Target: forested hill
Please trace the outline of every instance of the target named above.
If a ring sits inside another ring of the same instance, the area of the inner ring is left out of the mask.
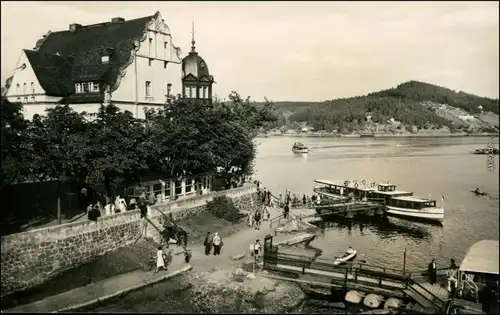
[[[499,100],[481,97],[461,91],[457,92],[453,90],[435,85],[417,81],[410,81],[399,85],[395,88],[372,93],[368,94],[368,96],[384,97],[393,97],[411,99],[417,101],[429,101],[442,104],[447,104],[454,107],[460,108],[468,112],[473,113],[479,112],[478,109],[480,105],[484,111],[489,111],[499,114]]]
[[[280,114],[280,119],[271,127],[275,128],[284,126],[296,128],[298,123],[305,123],[317,130],[348,132],[359,131],[366,128],[367,122],[366,117],[370,116],[371,123],[385,124],[391,120],[396,120],[404,127],[415,130],[419,129],[438,128],[445,126],[451,130],[472,128],[476,131],[485,131],[489,132],[499,130],[490,124],[478,119],[478,124],[461,121],[458,117],[469,114],[477,117],[486,115],[485,113],[492,112],[495,117],[499,112],[499,100],[481,97],[460,91],[456,92],[450,89],[418,81],[410,81],[393,88],[356,97],[336,99],[322,102],[275,102],[274,105]]]

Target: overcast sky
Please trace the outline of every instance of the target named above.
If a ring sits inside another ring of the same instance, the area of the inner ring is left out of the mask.
[[[197,49],[208,65],[216,80],[215,93],[222,98],[234,89],[244,96],[250,95],[254,100],[261,100],[265,97],[272,100],[316,101],[360,95],[392,87],[409,80],[418,80],[497,99],[499,94],[499,2],[247,2],[105,2],[59,2],[55,1],[33,2],[1,2],[1,75],[2,85],[11,74],[22,49],[32,49],[38,39],[49,31],[66,30],[71,23],[92,24],[107,21],[116,16],[131,19],[154,14],[158,9],[171,29],[174,43],[187,53],[190,47],[192,18],[195,20]]]

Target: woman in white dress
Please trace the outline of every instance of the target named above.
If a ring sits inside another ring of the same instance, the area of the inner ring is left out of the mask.
[[[156,272],[158,272],[160,268],[163,268],[165,270],[167,270],[165,263],[164,254],[161,246],[159,246],[157,252],[157,259],[156,268]]]

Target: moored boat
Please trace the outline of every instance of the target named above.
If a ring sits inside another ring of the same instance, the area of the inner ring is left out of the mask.
[[[308,153],[309,150],[307,146],[300,142],[295,142],[292,148],[292,151],[295,153]]]
[[[444,219],[444,197],[442,198],[440,207],[436,207],[436,201],[431,199],[427,199],[414,196],[412,192],[397,190],[395,185],[388,182],[383,183],[372,182],[368,184],[365,180],[357,181],[339,181],[315,180],[315,183],[322,185],[322,187],[315,187],[313,191],[324,197],[340,200],[351,199],[360,199],[364,201],[377,203],[385,206],[386,214],[412,219],[438,222],[441,223]]]
[[[338,257],[335,258],[334,265],[338,265],[346,263],[354,259],[357,255],[357,251],[351,248],[349,248],[342,256]]]

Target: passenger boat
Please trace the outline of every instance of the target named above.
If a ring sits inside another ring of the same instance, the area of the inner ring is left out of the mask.
[[[485,155],[489,155],[493,154],[494,155],[498,155],[499,153],[499,149],[495,148],[480,148],[482,149],[477,149],[471,153],[474,153],[472,154]]]
[[[353,249],[349,250],[348,250],[340,257],[336,257],[336,258],[333,264],[336,265],[338,265],[343,264],[352,260],[357,256],[357,251]]]
[[[499,257],[499,241],[495,240],[483,240],[476,243],[470,247],[458,270],[456,290],[456,295],[448,306],[447,313],[474,314],[499,314]],[[484,298],[481,304],[479,302],[479,295],[485,296],[489,294],[491,298]]]
[[[295,142],[292,148],[292,151],[295,153],[308,153],[308,147],[303,144],[300,142]]]
[[[414,196],[412,192],[397,190],[395,185],[388,182],[382,183],[373,182],[369,184],[364,180],[359,182],[355,181],[339,181],[315,180],[315,183],[321,185],[314,188],[314,191],[323,197],[335,199],[346,199],[350,196],[365,201],[379,203],[385,206],[387,214],[407,218],[437,222],[441,223],[444,219],[444,198],[442,198],[440,207],[436,207],[436,201],[431,199],[427,199]]]

